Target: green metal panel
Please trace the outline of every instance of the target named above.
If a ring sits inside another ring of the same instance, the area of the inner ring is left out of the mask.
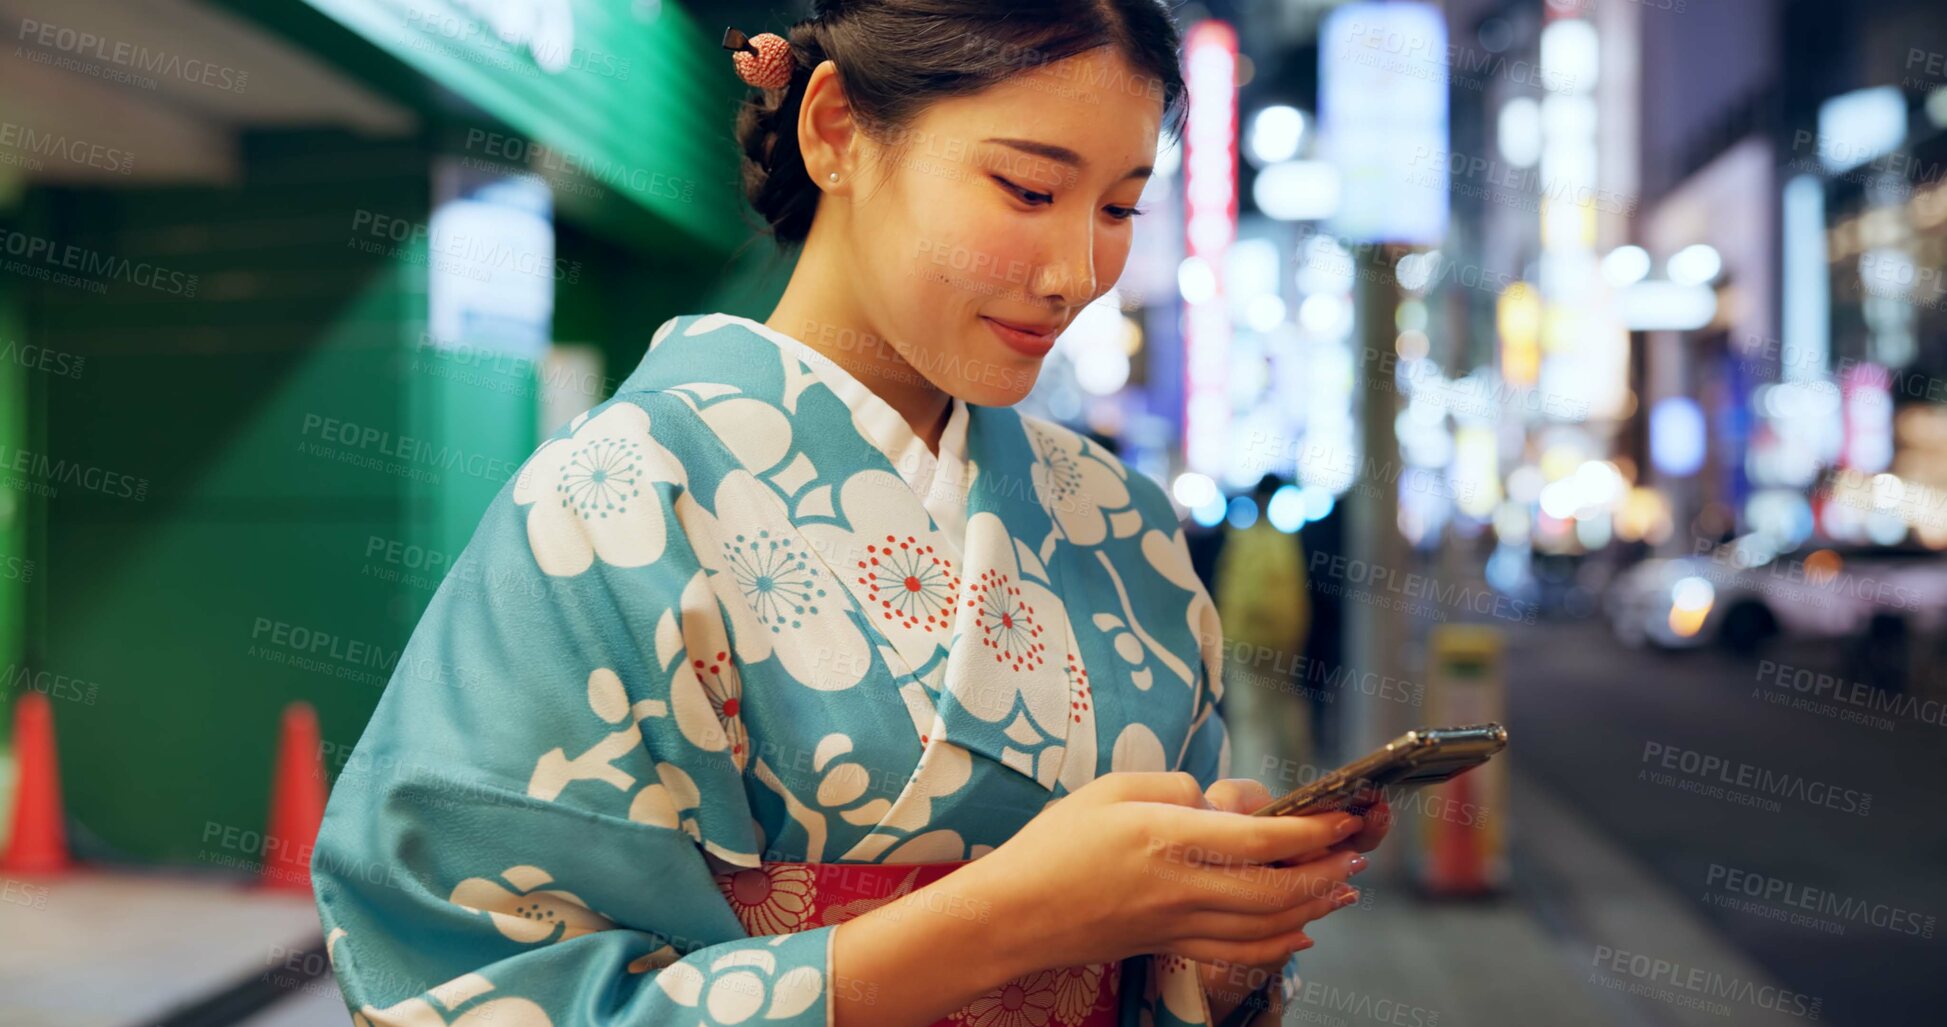
[[[262,854],[222,847],[223,828],[261,831],[267,811],[279,710],[298,698],[318,707],[330,763],[356,740],[425,604],[494,492],[536,443],[533,389],[486,388],[443,373],[418,344],[427,326],[424,253],[368,253],[351,246],[355,211],[374,208],[423,223],[430,203],[429,148],[296,133],[253,140],[244,187],[30,193],[36,231],[68,242],[198,275],[195,298],[112,283],[104,294],[39,286],[23,289],[34,313],[29,338],[87,359],[85,377],[41,390],[50,454],[138,477],[148,484],[141,499],[66,488],[48,500],[45,640],[29,666],[93,686],[93,702],[56,704],[56,721],[75,846],[83,857],[226,867]],[[319,181],[316,168],[388,168],[388,172]]]
[[[646,17],[637,5],[594,0],[542,4],[525,0],[306,0],[312,6],[509,125],[518,135],[471,135],[462,146],[476,160],[526,159],[568,179],[627,197],[680,231],[685,243],[720,257],[741,241],[737,154],[732,141],[732,112],[744,86],[731,70],[715,29],[699,25],[678,4],[662,4]],[[512,41],[503,40],[495,25],[546,25]],[[561,195],[564,209],[581,206],[578,193]],[[546,148],[532,161],[523,137]]]
[[[27,620],[30,598],[38,587],[35,579],[42,569],[30,541],[30,521],[40,502],[37,496],[0,481],[0,713],[4,713],[8,702],[23,691],[20,682],[34,682],[26,661],[29,626]],[[35,376],[59,373],[65,378],[86,368],[75,368],[72,357],[35,347],[24,336],[13,282],[0,282],[0,465],[9,462],[17,452],[33,450],[29,438],[29,400]],[[11,733],[0,737],[0,749],[8,746]]]

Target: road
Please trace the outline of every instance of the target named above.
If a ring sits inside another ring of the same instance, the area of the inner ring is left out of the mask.
[[[1662,654],[1624,649],[1597,620],[1524,626],[1509,637],[1509,727],[1517,743],[1509,755],[1663,882],[1788,988],[1820,1001],[1818,1022],[1844,1024],[1936,1023],[1947,998],[1947,946],[1933,935],[1947,909],[1947,820],[1940,816],[1947,779],[1947,736],[1939,703],[1855,718],[1863,698],[1798,709],[1774,700],[1801,698],[1788,682],[1816,681],[1818,672],[1847,678],[1837,646],[1787,641],[1748,659],[1714,651]]]

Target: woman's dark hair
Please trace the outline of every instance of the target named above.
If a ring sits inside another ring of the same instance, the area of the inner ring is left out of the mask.
[[[794,70],[788,87],[772,92],[754,88],[738,110],[736,128],[743,155],[742,180],[745,196],[781,247],[805,241],[822,191],[810,180],[796,136],[801,104],[811,72],[827,59],[834,61],[861,132],[882,142],[899,135],[929,105],[941,99],[974,94],[1018,74],[1105,46],[1112,47],[1146,78],[1121,87],[1152,91],[1159,82],[1164,106],[1163,131],[1180,138],[1185,110],[1179,32],[1163,0],[816,0],[813,15],[781,34],[791,43]]]

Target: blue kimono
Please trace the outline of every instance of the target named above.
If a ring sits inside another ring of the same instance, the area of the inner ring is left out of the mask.
[[[1207,786],[1228,772],[1229,744],[1219,715],[1221,630],[1167,498],[1155,484],[1073,431],[1010,410],[954,403],[937,457],[889,405],[808,345],[747,318],[712,313],[670,319],[619,391],[546,439],[501,491],[425,613],[332,796],[315,850],[312,878],[333,967],[358,1023],[375,1027],[533,1027],[830,1023],[830,926],[752,937],[733,914],[712,875],[766,861],[925,863],[974,859],[1003,843],[1050,801],[1109,771],[1187,770]],[[1209,1015],[1194,963],[1148,955],[1123,963],[1122,1024],[1198,1024]]]

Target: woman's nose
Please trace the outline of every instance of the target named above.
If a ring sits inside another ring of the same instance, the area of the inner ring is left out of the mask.
[[[1095,295],[1094,230],[1092,223],[1078,227],[1065,223],[1048,242],[1035,286],[1035,298],[1051,305],[1078,307],[1089,301]]]

